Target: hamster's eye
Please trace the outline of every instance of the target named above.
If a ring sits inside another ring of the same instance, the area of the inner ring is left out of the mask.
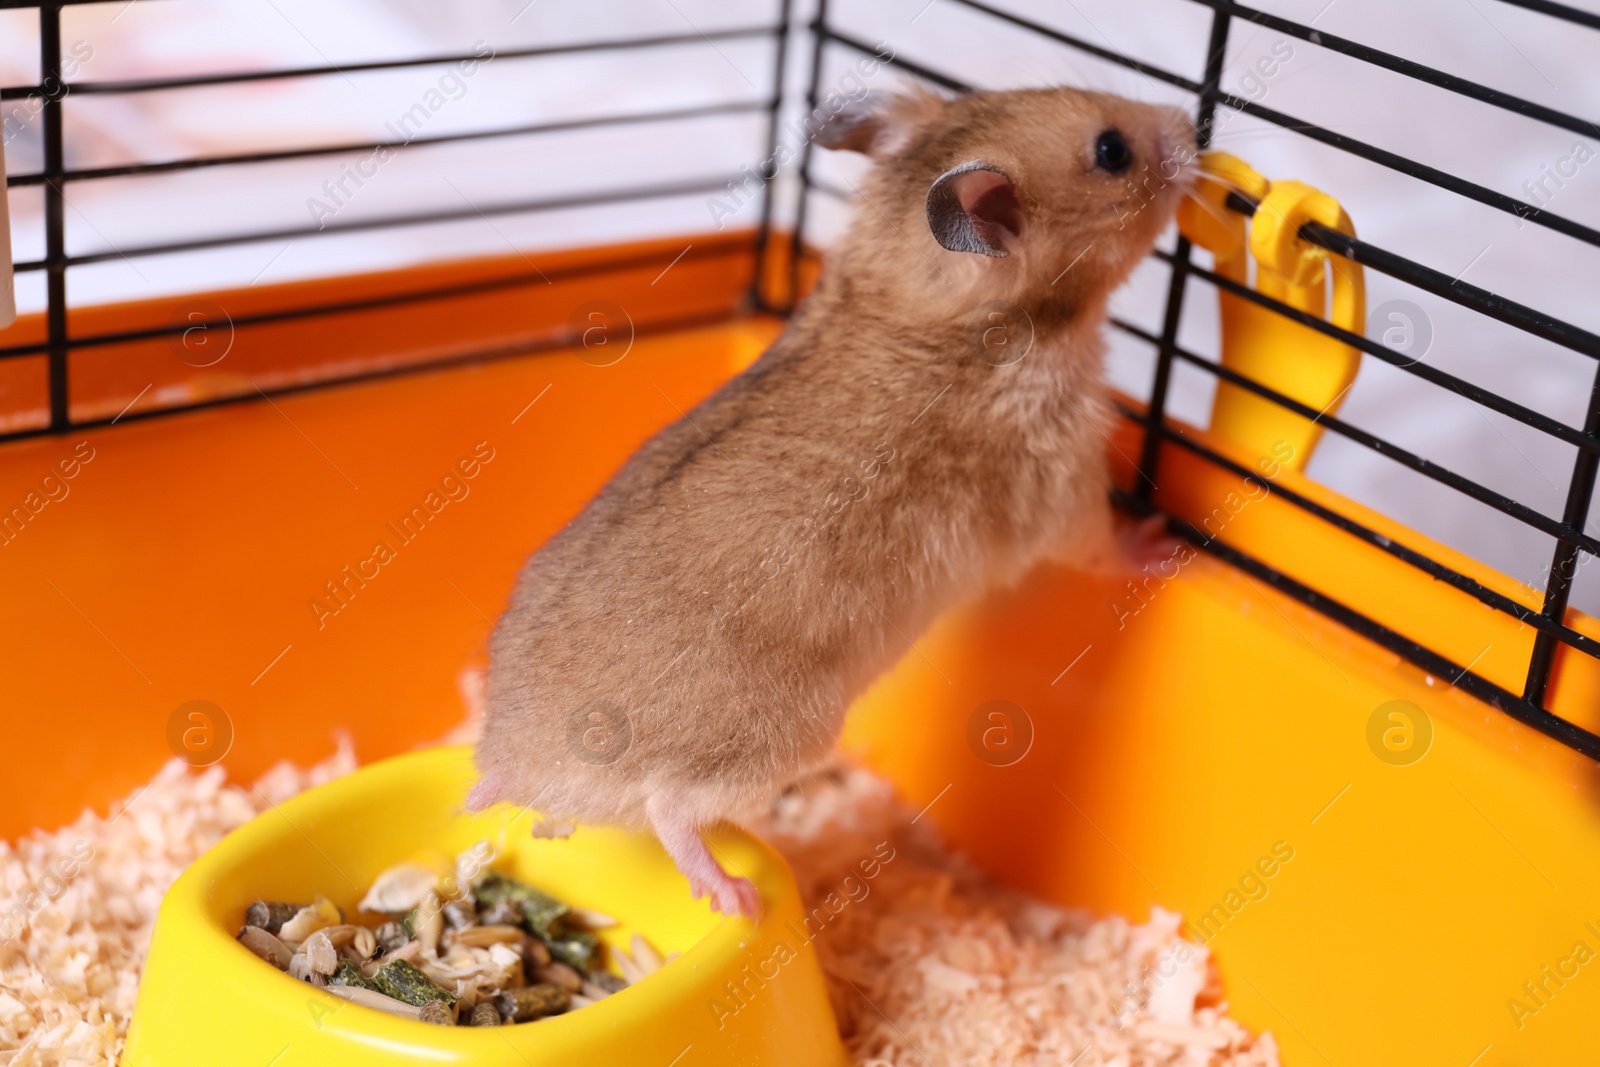
[[[1095,162],[1098,167],[1112,173],[1119,173],[1127,169],[1132,161],[1132,153],[1122,134],[1114,127],[1102,132],[1098,137],[1095,148]]]

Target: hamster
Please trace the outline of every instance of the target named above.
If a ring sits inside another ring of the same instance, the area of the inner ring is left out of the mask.
[[[572,522],[529,558],[492,640],[472,808],[507,800],[539,811],[546,834],[589,823],[653,829],[697,895],[725,914],[759,915],[757,888],[723,870],[700,830],[739,816],[830,755],[851,700],[903,656],[937,614],[1048,559],[1099,567],[1116,554],[1108,499],[1102,329],[1108,296],[1151,249],[1187,186],[1195,155],[1193,125],[1180,111],[1092,92],[1061,88],[971,94],[954,100],[923,93],[868,99],[828,121],[818,143],[874,159],[853,227],[828,254],[819,285],[760,360],[643,446]]]

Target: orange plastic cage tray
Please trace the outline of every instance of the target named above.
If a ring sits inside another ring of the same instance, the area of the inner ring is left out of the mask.
[[[1218,958],[1232,1012],[1249,1027],[1275,1033],[1286,1064],[1583,1063],[1592,1048],[1600,979],[1585,976],[1600,940],[1600,837],[1594,764],[1226,564],[1202,556],[1144,592],[1050,568],[943,619],[851,713],[845,745],[898,786],[952,842],[1001,879],[1055,901],[1143,919],[1154,904],[1180,911]],[[61,460],[77,459],[69,494],[42,507],[2,549],[0,641],[8,661],[7,774],[0,782],[0,833],[56,826],[133,790],[169,758],[168,719],[186,700],[205,699],[225,709],[234,733],[227,769],[246,780],[283,758],[309,763],[327,755],[334,729],[349,732],[363,761],[406,751],[445,732],[459,716],[456,674],[480,650],[525,555],[566,522],[636,446],[754,359],[782,326],[760,315],[682,329],[645,328],[677,318],[731,314],[750,282],[749,240],[705,239],[720,250],[655,288],[646,284],[684,243],[656,242],[626,250],[648,268],[572,275],[527,318],[528,289],[373,315],[322,333],[294,324],[239,330],[233,372],[278,383],[309,375],[341,344],[381,367],[448,357],[453,343],[545,348],[526,354],[6,445],[0,449],[0,502],[22,501]],[[1178,448],[1165,447],[1158,506],[1198,524],[1225,507],[1219,538],[1516,689],[1533,632]],[[468,456],[479,462],[467,496],[450,502],[374,577],[337,602],[325,590]],[[1537,605],[1537,594],[1284,469],[1276,481],[1430,554],[1506,595]],[[641,326],[625,357],[611,363],[554,343],[574,306],[600,298],[618,301]],[[74,369],[75,405],[112,414],[148,380],[135,356]],[[1550,709],[1591,730],[1600,724],[1600,664],[1565,656],[1551,684]],[[1029,743],[1000,760],[968,744],[972,719],[998,700]],[[330,299],[415,285],[419,271],[318,283]],[[107,324],[169,321],[172,305],[86,311]],[[1381,739],[1398,700],[1417,739],[1399,754]],[[238,389],[180,368],[165,396]],[[1127,486],[1137,431],[1125,423],[1113,457]],[[1253,465],[1235,442],[1190,429],[1189,437]],[[516,265],[488,261],[454,268],[492,276]],[[289,349],[302,365],[273,364],[268,353]],[[1593,621],[1573,614],[1570,626],[1600,636]]]

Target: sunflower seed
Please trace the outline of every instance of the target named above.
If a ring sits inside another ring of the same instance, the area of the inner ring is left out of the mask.
[[[437,880],[435,873],[427,868],[411,864],[402,864],[387,869],[379,875],[358,907],[360,911],[394,914],[399,914],[417,908],[424,898],[434,890]]]
[[[483,925],[456,931],[453,936],[453,943],[473,947],[486,947],[492,944],[518,944],[526,936],[520,928],[507,925]]]
[[[246,923],[276,935],[282,925],[307,905],[263,900],[254,902],[246,911]]]
[[[264,929],[253,925],[246,925],[240,929],[236,939],[252,952],[281,970],[287,969],[293,953],[280,939]]]

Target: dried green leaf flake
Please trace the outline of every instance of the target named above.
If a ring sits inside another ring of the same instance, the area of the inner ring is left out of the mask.
[[[568,905],[518,880],[493,871],[473,891],[479,911],[487,910],[504,901],[513,901],[521,907],[524,928],[546,940],[560,933],[560,922],[570,910]]]
[[[435,1001],[441,1001],[453,1007],[457,998],[455,994],[441,988],[408,961],[395,960],[382,965],[371,978],[371,987],[388,996],[419,1008]]]
[[[349,960],[341,960],[328,980],[329,985],[347,986],[378,991],[376,985],[363,974],[359,968]]]
[[[542,938],[554,958],[582,972],[595,968],[599,961],[599,940],[596,935],[587,931],[569,930],[562,929],[554,936]]]

